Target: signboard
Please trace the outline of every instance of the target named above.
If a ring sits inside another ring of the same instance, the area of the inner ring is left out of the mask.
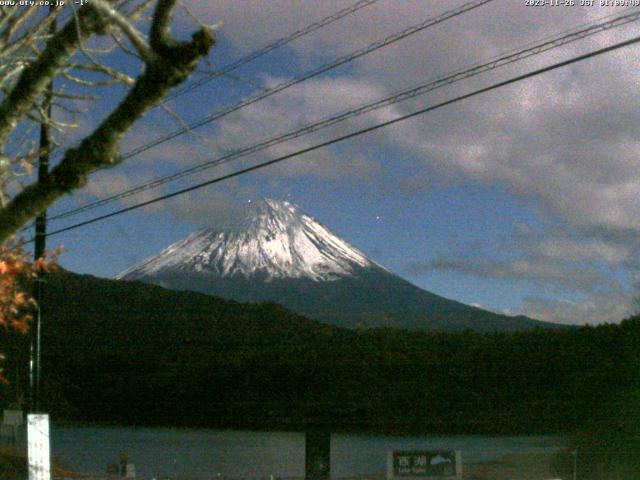
[[[49,416],[46,414],[28,414],[27,419],[28,464],[29,476],[29,480],[51,480],[50,459]]]
[[[3,419],[2,424],[5,425],[15,426],[19,426],[23,425],[23,412],[20,410],[4,410],[3,415]]]
[[[411,479],[428,480],[432,479],[437,480],[445,479],[454,480],[462,478],[461,452],[453,450],[438,450],[436,451],[393,451],[389,453],[387,464],[387,479],[391,480],[398,479],[407,480]]]
[[[11,445],[24,447],[24,429],[23,412],[19,410],[4,410],[2,423],[0,426],[0,442],[7,443]]]

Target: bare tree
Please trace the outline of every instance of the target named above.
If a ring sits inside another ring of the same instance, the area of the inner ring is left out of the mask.
[[[81,7],[73,8],[68,5],[50,10],[42,7],[0,6],[0,85],[3,95],[0,107],[0,245],[8,241],[30,220],[42,212],[60,197],[86,184],[89,174],[95,170],[118,164],[122,160],[119,151],[121,138],[148,110],[159,103],[171,89],[187,79],[202,58],[207,56],[215,41],[210,27],[201,24],[189,41],[177,41],[170,32],[176,0],[92,0]],[[77,102],[90,100],[100,92],[100,87],[113,82],[127,84],[127,93],[94,130],[70,147],[64,145],[64,137],[75,123],[49,120],[45,113],[49,102],[67,112],[77,114]],[[51,145],[61,153],[61,159],[45,179],[24,186],[24,180],[39,152],[33,134],[34,127],[43,121],[50,121],[50,126],[57,136]],[[132,76],[109,64],[110,55],[115,49],[135,59],[141,68],[138,76]],[[92,37],[103,39],[98,49],[87,46]],[[61,28],[53,33],[49,27],[54,20],[61,24]],[[57,88],[51,92],[48,88],[55,79]],[[142,31],[140,25],[147,26],[148,34]]]
[[[0,330],[27,331],[31,318],[30,310],[35,304],[27,286],[38,271],[48,269],[51,263],[43,258],[33,263],[15,236],[22,227],[45,210],[61,196],[84,185],[93,171],[118,164],[122,159],[119,153],[121,138],[148,110],[159,104],[170,90],[188,78],[202,58],[207,56],[215,40],[210,28],[202,24],[189,41],[178,41],[170,34],[176,0],[91,0],[78,8],[71,0],[56,8],[0,4]],[[84,112],[82,104],[96,100],[113,83],[124,85],[123,99],[108,112],[93,130],[81,137],[73,138]],[[55,152],[58,160],[50,174],[29,183],[34,161]],[[133,75],[118,67],[122,55],[134,60],[139,73]],[[46,142],[39,142],[41,124],[47,125]],[[0,367],[0,383],[7,382]],[[58,114],[52,117],[48,113],[52,106]]]

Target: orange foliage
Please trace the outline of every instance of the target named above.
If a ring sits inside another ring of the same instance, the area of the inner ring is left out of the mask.
[[[33,318],[32,313],[36,303],[29,290],[30,281],[35,278],[40,271],[49,271],[55,267],[58,251],[32,262],[29,260],[29,255],[20,243],[15,243],[8,245],[0,245],[0,328],[6,330],[13,329],[23,333],[27,331],[30,323]],[[0,368],[0,382],[7,382],[3,375]],[[3,357],[0,352],[0,361]]]

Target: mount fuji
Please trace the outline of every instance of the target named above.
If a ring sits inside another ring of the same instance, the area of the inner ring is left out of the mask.
[[[117,275],[116,279],[149,283],[176,290],[193,290],[243,302],[276,302],[311,318],[344,327],[387,327],[417,330],[458,331],[469,329],[482,332],[527,330],[539,327],[560,327],[556,324],[537,321],[523,316],[509,317],[466,305],[423,290],[385,269],[289,202],[266,199],[256,203],[238,228],[217,230],[209,229],[196,232],[149,258]]]

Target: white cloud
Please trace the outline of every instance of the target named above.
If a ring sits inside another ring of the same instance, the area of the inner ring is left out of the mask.
[[[520,258],[512,260],[497,260],[486,257],[474,258],[463,258],[441,257],[432,261],[412,264],[409,268],[410,273],[417,275],[433,271],[452,272],[486,279],[533,282],[542,285],[554,284],[566,289],[590,292],[596,289],[605,282],[605,276],[597,269],[582,265],[569,265],[556,260],[544,261],[539,258]]]
[[[596,239],[581,240],[562,238],[549,238],[542,241],[535,247],[540,255],[552,260],[568,261],[572,261],[576,262],[584,260],[595,261],[602,261],[611,265],[619,265],[625,262],[633,252],[631,246],[610,243]]]
[[[640,228],[640,177],[638,173],[640,109],[637,69],[640,48],[631,47],[452,105],[333,148],[323,149],[260,172],[258,178],[265,182],[286,182],[312,177],[332,182],[375,182],[381,170],[386,169],[383,188],[411,191],[430,187],[439,180],[499,187],[562,224],[554,231],[549,227],[536,238],[518,238],[522,244],[511,249],[516,258],[479,259],[471,252],[467,259],[444,256],[437,261],[417,267],[452,271],[500,279],[559,285],[591,295],[584,303],[530,299],[525,307],[540,319],[556,308],[566,317],[613,318],[623,311],[601,296],[593,296],[611,281],[605,268],[630,269],[637,251]],[[100,174],[85,192],[100,196],[164,173],[158,165],[170,172],[303,126],[409,86],[511,50],[517,47],[619,11],[605,8],[565,8],[560,16],[553,8],[531,9],[518,2],[497,1],[364,57],[325,76],[310,80],[245,108],[197,131],[207,142],[189,137],[164,144],[129,162],[123,171]],[[283,48],[272,71],[268,58],[239,72],[269,88],[322,62],[364,46],[454,6],[448,2],[408,0],[401,2],[380,2]],[[351,0],[308,2],[288,0],[221,2],[188,0],[186,4],[206,23],[222,22],[218,49],[235,58],[349,5]],[[630,25],[461,83],[261,152],[217,172],[283,155],[498,81],[629,37],[638,25]],[[231,189],[180,197],[162,207],[175,217],[201,224],[203,219],[225,222],[236,214],[230,205],[254,193],[237,182]],[[132,146],[156,137],[166,127],[167,119],[157,112],[128,138]],[[174,104],[178,114],[188,121],[194,103],[210,94],[208,89]],[[223,98],[218,90],[210,98]]]
[[[338,78],[311,80],[287,91],[246,107],[219,122],[212,141],[233,146],[240,149],[296,130],[329,117],[337,112],[344,111],[383,96],[385,90],[365,80],[342,77]],[[268,169],[262,174],[271,177],[296,177],[312,175],[333,180],[351,178],[356,176],[360,179],[377,170],[376,161],[365,156],[356,148],[350,145],[348,150],[338,155],[330,148],[319,150]],[[368,124],[383,121],[399,114],[390,106],[369,115],[267,148],[251,157],[245,164],[249,164],[286,155],[349,132]],[[268,89],[282,83],[285,79],[265,78],[265,84]]]
[[[635,173],[640,147],[634,128],[640,121],[640,91],[636,87],[637,49],[629,48],[478,97],[387,129],[374,137],[381,147],[394,149],[407,162],[422,162],[424,169],[440,171],[443,177],[457,177],[462,181],[500,184],[516,195],[530,197],[547,210],[580,227],[629,228],[640,230],[640,177]],[[495,2],[429,29],[355,61],[348,69],[338,69],[331,75],[309,81],[243,109],[219,122],[214,130],[207,130],[211,140],[232,148],[303,126],[333,113],[356,106],[407,85],[448,72],[601,17],[623,12],[605,8],[568,8],[559,16],[547,9],[528,9],[518,2]],[[221,41],[246,53],[349,5],[350,1],[302,2],[275,0],[266,2],[186,2],[205,22],[222,21]],[[292,67],[308,61],[316,67],[320,57],[333,58],[381,39],[419,21],[439,14],[455,5],[415,0],[391,4],[382,1],[285,47],[280,53],[291,57]],[[424,100],[409,102],[309,137],[269,149],[261,158],[278,156],[359,127],[392,118],[423,104],[430,104],[483,85],[625,38],[635,27],[629,26],[619,30],[606,32],[505,69],[428,95]],[[271,169],[266,175],[296,177],[314,175],[333,180],[351,177],[347,168],[357,155],[358,166],[351,171],[376,171],[376,156],[323,150]],[[262,77],[267,89],[281,82],[282,78]]]
[[[617,323],[634,313],[633,301],[627,295],[609,293],[605,295],[588,297],[581,301],[562,299],[555,299],[540,297],[529,297],[525,299],[519,313],[541,320],[562,323],[578,325],[587,324],[597,324],[605,322],[612,323]]]

